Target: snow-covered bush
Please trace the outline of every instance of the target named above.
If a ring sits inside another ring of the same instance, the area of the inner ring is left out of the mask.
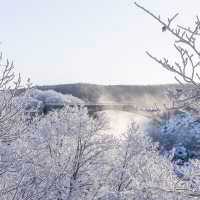
[[[179,146],[186,148],[189,157],[191,157],[200,158],[200,121],[193,116],[189,113],[184,112],[180,113],[179,111],[179,114],[173,115],[168,119],[164,118],[163,120],[163,118],[159,121],[155,122],[154,120],[151,122],[147,128],[147,132],[149,136],[153,139],[154,142],[158,142],[159,143],[159,147],[161,152],[164,153],[168,152],[175,148]]]
[[[60,93],[53,90],[41,90],[33,88],[29,90],[29,96],[42,102],[46,105],[64,105],[65,103],[70,104],[83,104],[84,102],[80,99],[71,95],[64,95]]]
[[[41,91],[39,90],[34,90],[31,92],[33,93],[29,95],[32,96],[32,97],[37,99],[41,101],[46,105],[64,105],[64,98],[62,94],[52,90]]]
[[[21,108],[24,112],[29,113],[42,113],[44,109],[44,104],[43,102],[36,99],[32,97],[28,96],[27,97],[25,93],[23,96],[19,96],[14,98],[15,105],[16,104],[21,105]]]
[[[28,90],[27,89],[26,93],[21,96],[15,97],[15,100],[16,102],[21,104],[23,109],[26,111],[24,112],[37,113],[46,113],[55,109],[63,108],[65,104],[74,105],[84,105],[84,102],[78,98],[74,97],[71,95],[64,95],[53,90],[47,90],[43,91],[38,89],[32,88]]]

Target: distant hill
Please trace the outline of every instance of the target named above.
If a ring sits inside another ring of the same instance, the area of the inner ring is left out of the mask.
[[[134,104],[137,106],[152,106],[156,104],[161,105],[165,104],[169,101],[166,97],[165,92],[169,89],[177,89],[181,87],[175,84],[167,85],[149,85],[145,86],[131,85],[105,85],[85,84],[79,83],[77,84],[66,84],[58,85],[38,86],[35,87],[41,90],[54,90],[63,94],[70,94],[83,100],[87,103],[117,103],[124,104],[129,103]]]

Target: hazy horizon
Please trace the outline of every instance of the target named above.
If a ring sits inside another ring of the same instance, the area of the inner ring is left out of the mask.
[[[100,84],[96,83],[82,82],[72,82],[70,83],[61,83],[49,84],[51,83],[47,84],[49,83],[44,84],[40,83],[42,84],[37,84],[33,83],[33,86],[50,86],[65,85],[77,85],[75,84],[79,85],[77,84],[84,85],[90,85],[105,86],[158,86],[173,85],[181,85],[177,82],[171,83],[163,83],[157,84],[159,83],[151,84],[110,84],[98,83]]]

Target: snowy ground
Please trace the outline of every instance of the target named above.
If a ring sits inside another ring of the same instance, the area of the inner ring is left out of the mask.
[[[103,112],[108,120],[109,122],[109,127],[110,127],[108,131],[105,131],[117,137],[120,137],[127,129],[130,123],[134,120],[139,126],[142,131],[149,119],[146,117],[136,114],[128,112],[120,111],[108,110],[110,111],[105,111]]]

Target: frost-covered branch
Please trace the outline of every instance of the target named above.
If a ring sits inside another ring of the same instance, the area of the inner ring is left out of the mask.
[[[199,39],[200,33],[200,22],[198,16],[196,18],[195,25],[192,29],[192,27],[186,27],[178,25],[174,27],[172,24],[175,20],[178,15],[178,13],[176,14],[172,17],[167,19],[167,22],[161,19],[161,17],[156,15],[136,2],[135,1],[135,5],[146,13],[154,19],[159,23],[160,23],[162,27],[162,31],[167,31],[169,32],[175,37],[174,46],[180,56],[181,62],[176,61],[174,64],[170,64],[167,58],[160,59],[154,56],[150,53],[146,52],[148,56],[168,70],[176,74],[180,77],[187,83],[192,84],[199,89],[200,83],[199,85],[200,78],[199,80],[199,75],[197,71],[197,69],[200,65],[200,52],[197,46],[198,43],[200,38]],[[182,83],[182,81],[177,77],[174,78],[180,83]],[[190,69],[190,72],[188,72],[188,69]]]

